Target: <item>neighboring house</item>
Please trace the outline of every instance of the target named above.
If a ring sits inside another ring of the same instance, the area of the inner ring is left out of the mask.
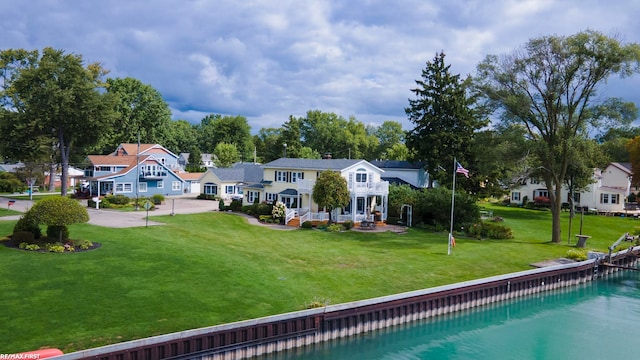
[[[623,212],[625,208],[625,201],[632,191],[631,185],[632,171],[629,163],[622,163],[612,162],[604,169],[594,169],[594,182],[588,186],[585,190],[574,193],[574,205],[577,207],[582,207],[595,210],[602,213],[612,213]],[[515,204],[522,205],[524,200],[531,201],[538,197],[549,197],[548,191],[544,182],[539,179],[533,178],[528,178],[524,184],[516,189],[511,190],[510,195],[510,203]],[[562,192],[563,194],[562,203],[570,203],[570,193],[568,187],[565,185]]]
[[[245,197],[244,188],[250,186],[254,187],[259,186],[263,175],[263,170],[261,166],[253,163],[238,163],[230,168],[210,168],[204,173],[200,179],[200,192],[204,194],[213,195],[217,196],[224,200],[229,201],[235,199],[241,199],[248,204],[252,204],[255,198],[253,193]]]
[[[414,189],[428,188],[429,184],[429,174],[425,169],[423,163],[414,163],[406,161],[394,160],[378,160],[369,162],[378,168],[383,170],[384,174],[381,179],[395,185],[401,185],[405,184]]]
[[[338,222],[350,221],[357,222],[371,218],[375,212],[381,221],[386,221],[387,214],[389,182],[382,179],[384,171],[364,160],[348,159],[311,159],[281,158],[263,165],[264,172],[261,187],[246,186],[246,192],[254,195],[247,195],[245,203],[251,203],[251,197],[256,198],[260,201],[273,202],[278,201],[283,202],[288,209],[287,222],[291,219],[296,218],[301,222],[318,220],[323,221],[328,219],[328,214],[313,201],[312,197],[314,184],[320,173],[326,170],[337,171],[346,179],[350,197],[350,203],[343,208],[335,209],[332,215],[332,219]]]
[[[24,167],[24,164],[22,163],[17,163],[13,164],[0,164],[0,172],[12,172],[12,173],[16,172],[16,170]]]
[[[157,194],[169,196],[182,194],[184,190],[184,181],[174,170],[178,169],[177,156],[158,144],[140,144],[140,154],[137,153],[138,144],[121,144],[114,153],[107,155],[91,155],[87,156],[90,166],[84,171],[89,183],[89,190],[91,195],[118,194],[122,194],[131,197],[147,197]]]
[[[184,193],[201,194],[200,178],[205,174],[201,172],[195,173],[187,173],[183,172],[178,174],[184,182]]]
[[[133,156],[153,155],[163,166],[171,170],[176,171],[180,171],[180,166],[178,163],[178,156],[162,146],[158,144],[140,144],[124,143],[119,145],[111,155],[114,156],[124,155]]]
[[[215,166],[213,159],[213,155],[211,154],[201,154],[201,166],[206,168]],[[178,157],[178,163],[181,167],[184,170],[189,163],[189,159],[190,153],[180,153]]]
[[[84,176],[84,171],[71,166],[68,168],[67,185],[70,188],[74,188],[78,185],[82,183],[82,179]],[[55,175],[54,180],[54,184],[57,188],[61,186],[61,172],[59,170]],[[49,183],[49,172],[45,172],[44,184],[45,188]]]

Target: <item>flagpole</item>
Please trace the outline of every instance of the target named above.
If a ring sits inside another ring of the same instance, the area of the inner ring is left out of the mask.
[[[457,162],[455,157],[454,156],[453,167],[453,181],[452,190],[451,211],[451,215],[450,230],[448,238],[448,247],[447,254],[449,255],[451,254],[451,250],[453,231],[454,214],[455,192],[456,178]]]

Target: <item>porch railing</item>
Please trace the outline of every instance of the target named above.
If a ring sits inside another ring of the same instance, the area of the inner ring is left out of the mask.
[[[293,209],[286,209],[286,211],[285,224],[286,224],[291,220],[296,217],[297,217],[297,210]]]

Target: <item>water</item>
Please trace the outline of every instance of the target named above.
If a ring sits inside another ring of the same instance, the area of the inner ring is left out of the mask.
[[[309,359],[315,360],[326,359],[336,360],[343,359],[621,359],[638,358],[640,351],[636,346],[640,329],[640,272],[627,271],[575,288],[559,290],[434,318],[307,347],[269,355],[259,358],[264,360]]]

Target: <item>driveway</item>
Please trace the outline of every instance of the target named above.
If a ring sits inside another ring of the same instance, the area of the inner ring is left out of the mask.
[[[139,211],[122,211],[110,209],[96,209],[87,207],[90,219],[88,223],[95,225],[114,228],[136,227],[148,225],[147,224],[146,218],[148,212],[141,208]],[[201,213],[211,211],[216,211],[218,208],[218,201],[199,200],[192,197],[177,197],[173,198],[166,198],[164,203],[158,206],[153,210],[149,212],[149,216]],[[9,205],[9,199],[0,197],[0,206],[5,208],[9,207],[13,210],[25,212],[33,205],[33,201],[27,200],[15,200],[15,204]],[[19,219],[19,215],[0,217],[0,220],[15,220]],[[155,225],[161,225],[163,224],[149,220],[148,226]],[[80,200],[80,204],[87,206],[87,200]]]

